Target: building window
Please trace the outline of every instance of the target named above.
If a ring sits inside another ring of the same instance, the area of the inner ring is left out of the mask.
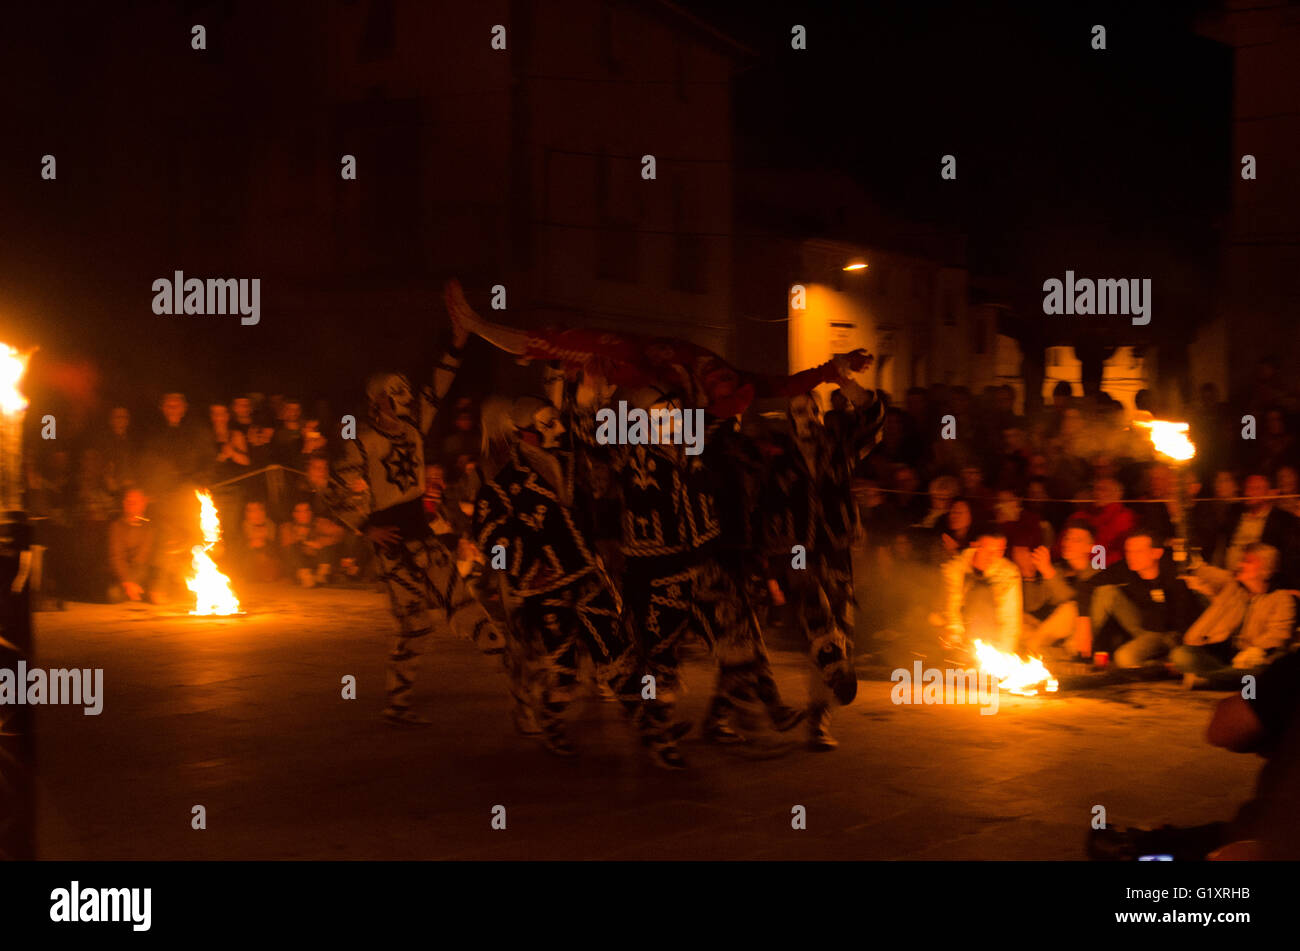
[[[708,251],[705,237],[692,231],[697,220],[686,183],[679,179],[673,182],[673,239],[671,285],[672,289],[693,293],[707,293],[707,282]]]
[[[620,212],[616,199],[619,190],[614,158],[604,153],[598,160],[596,180],[598,225],[596,236],[596,276],[601,279],[634,283],[638,280],[637,265],[639,237],[630,218]]]

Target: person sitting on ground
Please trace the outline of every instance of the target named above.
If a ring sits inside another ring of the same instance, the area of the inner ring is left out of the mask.
[[[1006,558],[1006,536],[993,525],[971,531],[972,543],[948,559],[941,567],[945,598],[943,620],[948,637],[955,643],[966,643],[977,638],[1004,651],[1015,651],[1021,639],[1023,601],[1020,570]]]
[[[301,586],[309,588],[328,583],[335,562],[334,533],[323,531],[313,514],[309,501],[299,501],[292,507],[291,520],[280,526],[280,543],[283,562],[294,574]]]
[[[1038,546],[1030,553],[1036,576],[1024,586],[1025,621],[1022,648],[1033,656],[1067,659],[1077,656],[1090,657],[1092,653],[1088,622],[1092,590],[1092,579],[1099,573],[1094,564],[1093,538],[1087,524],[1081,520],[1067,523],[1061,538],[1061,560],[1053,561],[1047,546]]]
[[[274,581],[279,579],[282,573],[276,543],[276,524],[268,519],[266,503],[259,501],[250,501],[245,506],[245,514],[241,533],[246,575],[250,581]]]
[[[1090,632],[1095,650],[1118,644],[1113,653],[1116,667],[1136,668],[1161,659],[1177,644],[1198,613],[1195,598],[1185,582],[1176,576],[1171,563],[1164,560],[1163,539],[1153,530],[1142,527],[1132,532],[1124,544],[1124,563],[1111,568],[1096,578],[1090,606]]]
[[[1256,673],[1287,650],[1293,639],[1296,615],[1296,591],[1273,586],[1278,556],[1277,550],[1271,546],[1257,543],[1248,547],[1233,578],[1211,569],[1217,577],[1210,583],[1215,595],[1210,605],[1187,631],[1181,646],[1173,650],[1171,660],[1176,669],[1184,673],[1186,686],[1235,686],[1244,673]]]
[[[112,523],[109,533],[109,559],[113,580],[108,592],[109,600],[115,602],[149,600],[157,603],[162,599],[156,587],[157,573],[156,551],[157,539],[155,526],[145,515],[148,505],[148,498],[142,490],[133,487],[126,492],[123,499],[123,515]]]

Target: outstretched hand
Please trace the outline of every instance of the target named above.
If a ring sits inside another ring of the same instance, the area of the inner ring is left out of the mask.
[[[862,348],[858,348],[846,354],[849,367],[852,372],[862,372],[869,368],[872,364],[875,357],[866,350]]]

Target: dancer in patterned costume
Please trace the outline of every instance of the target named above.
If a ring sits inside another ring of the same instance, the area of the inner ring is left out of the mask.
[[[579,650],[584,647],[595,665],[597,681],[612,690],[630,713],[640,699],[635,656],[621,621],[622,603],[574,515],[572,467],[558,454],[560,438],[565,430],[555,406],[548,400],[525,396],[510,407],[484,408],[485,443],[506,443],[509,455],[477,496],[473,533],[479,547],[492,562],[503,558],[510,591],[521,602],[508,635],[513,690],[517,704],[529,704],[536,716],[544,742],[553,753],[566,756],[575,753],[563,731],[563,715],[578,687]],[[516,721],[525,715],[516,709]]]
[[[823,752],[838,745],[828,730],[832,699],[846,705],[856,696],[856,676],[853,665],[854,604],[851,547],[860,522],[851,492],[853,468],[876,445],[884,418],[884,404],[879,395],[858,385],[848,374],[852,366],[844,362],[839,386],[854,404],[843,431],[832,435],[822,422],[819,406],[811,394],[794,397],[788,407],[793,437],[783,441],[785,450],[771,466],[762,504],[765,544],[773,574],[793,606],[809,643],[810,656],[815,668],[810,678],[810,747]],[[804,554],[797,567],[792,550],[801,545]]]
[[[412,684],[435,621],[472,640],[486,653],[501,653],[504,648],[502,636],[461,577],[453,556],[434,538],[423,512],[424,442],[439,405],[453,381],[466,335],[457,331],[453,344],[438,361],[432,386],[424,385],[416,397],[404,375],[391,373],[375,375],[366,383],[370,410],[368,421],[359,425],[355,439],[344,439],[345,453],[337,468],[337,482],[348,490],[346,497],[336,497],[336,512],[345,523],[372,543],[398,628],[388,660],[386,681],[387,705],[382,714],[394,723],[425,726],[430,721],[410,711]]]
[[[655,679],[655,698],[644,703],[638,713],[643,738],[666,767],[684,767],[676,742],[690,727],[672,720],[678,682],[678,652],[688,633],[695,632],[712,648],[719,664],[718,682],[706,728],[712,739],[739,739],[725,722],[732,714],[751,722],[765,707],[778,727],[790,728],[798,721],[798,712],[781,705],[756,622],[731,570],[724,570],[719,560],[721,525],[713,489],[721,467],[707,467],[702,457],[685,455],[680,445],[607,446],[595,440],[594,409],[606,381],[634,387],[623,392],[643,409],[701,406],[718,422],[743,411],[756,395],[793,395],[839,375],[834,363],[782,378],[739,373],[706,348],[678,340],[579,330],[526,333],[485,321],[469,307],[458,284],[449,281],[446,304],[453,320],[516,356],[559,361],[584,373],[583,397],[572,416],[573,427],[588,451],[607,454],[621,486],[624,508],[622,522],[623,589],[647,670]],[[665,391],[674,388],[689,396],[665,398]],[[865,354],[851,354],[850,360],[865,361]]]

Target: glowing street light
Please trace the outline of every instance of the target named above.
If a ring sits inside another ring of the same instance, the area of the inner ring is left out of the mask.
[[[856,271],[866,269],[869,265],[865,262],[861,261],[855,261],[843,267],[842,270],[847,271]]]

